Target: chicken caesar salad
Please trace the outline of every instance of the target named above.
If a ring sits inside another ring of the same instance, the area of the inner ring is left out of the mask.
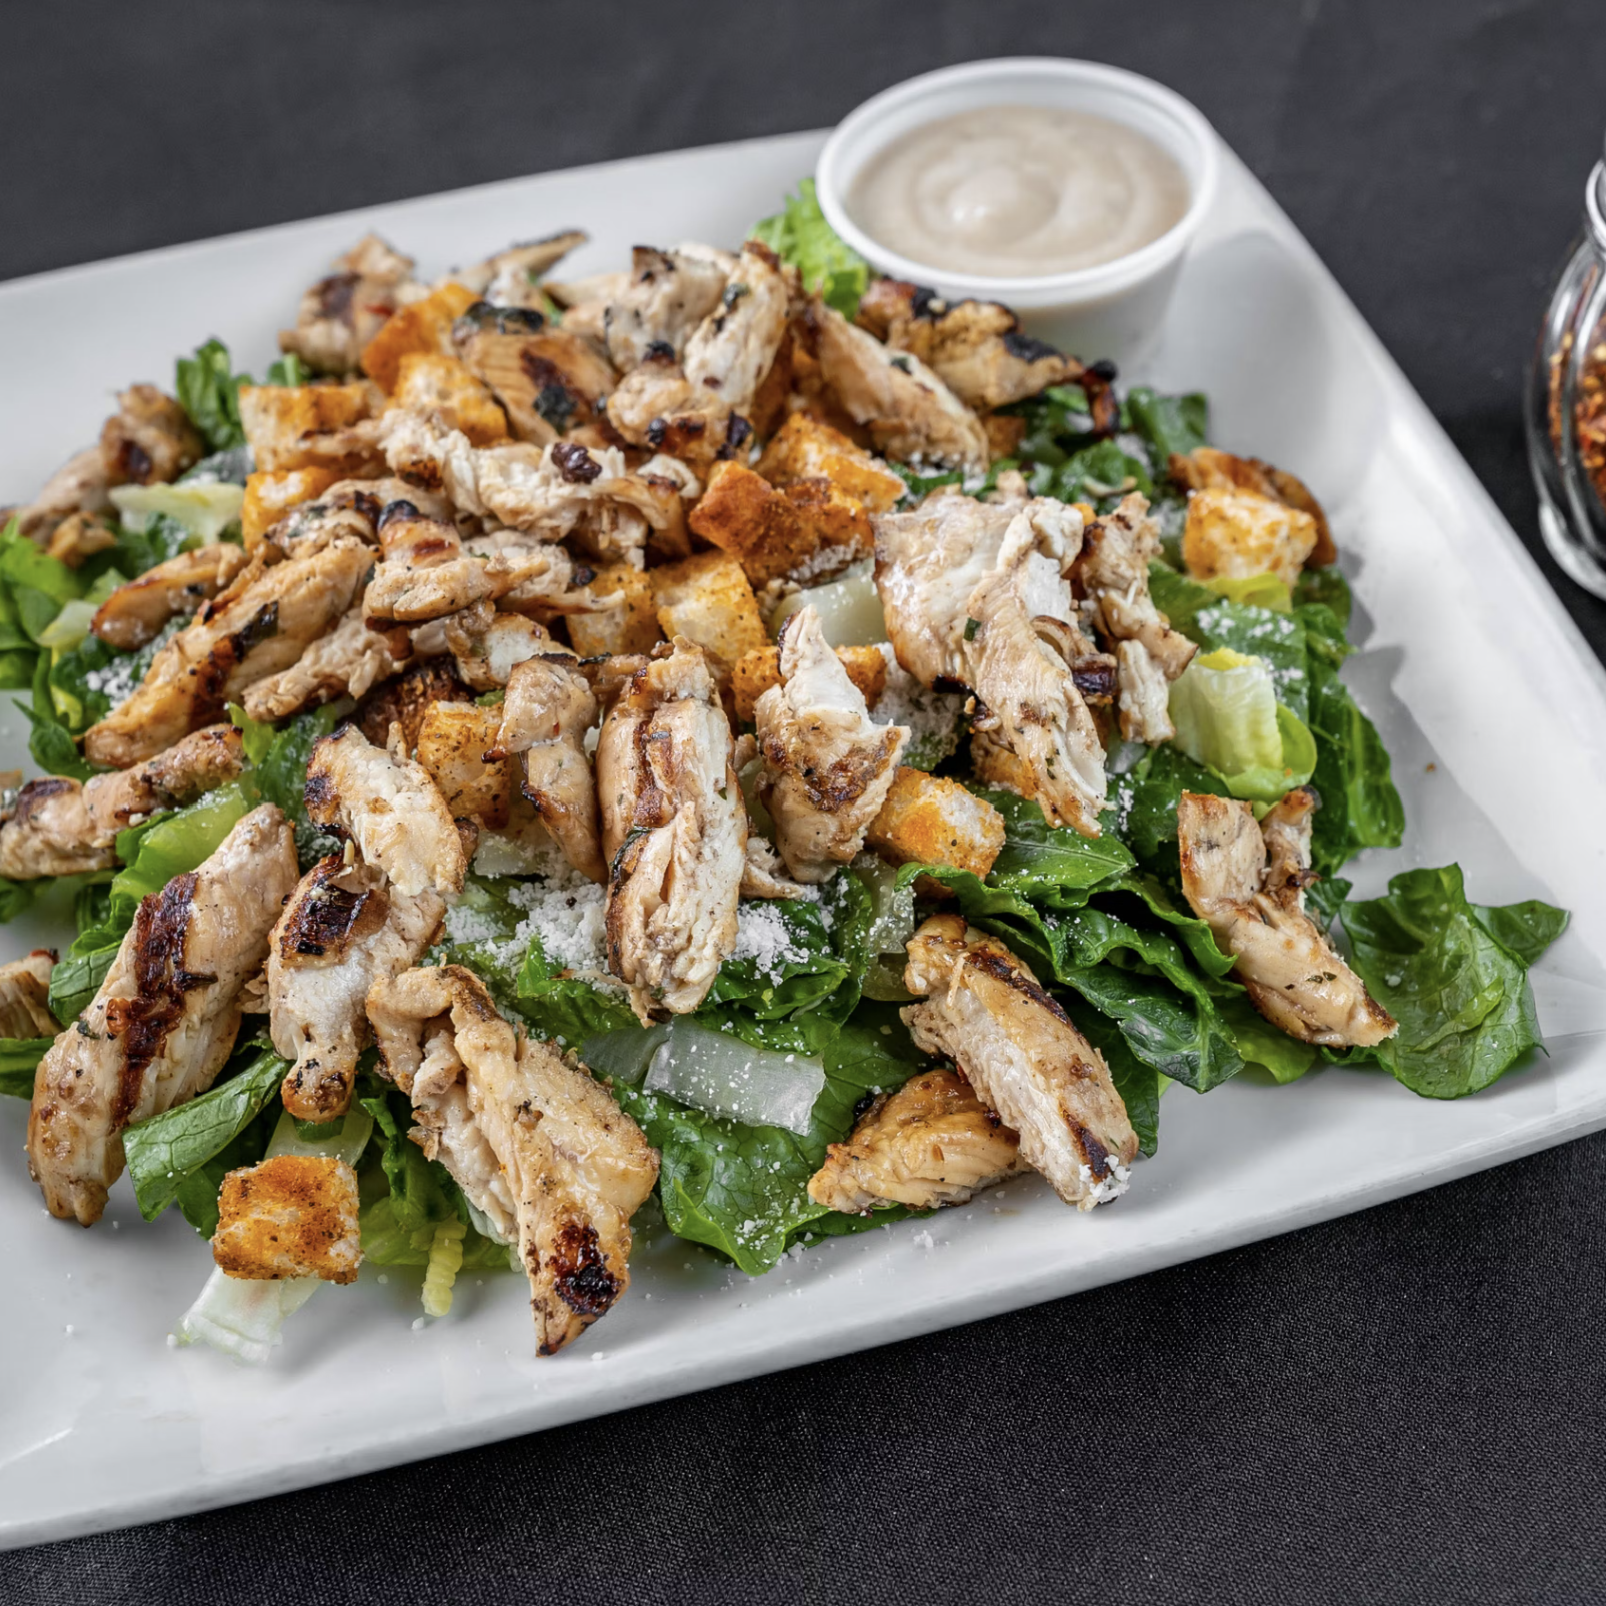
[[[528,1278],[539,1354],[569,1345],[625,1292],[637,1211],[755,1276],[816,1241],[952,1205],[1029,1171],[1084,1213],[1140,1184],[1167,1088],[1385,1073],[1425,1098],[1481,1090],[1542,1047],[1527,970],[1567,924],[1548,904],[1478,905],[1456,866],[1406,869],[1380,898],[1354,900],[1341,871],[1362,850],[1399,846],[1406,822],[1380,736],[1343,681],[1351,597],[1324,509],[1290,471],[1211,445],[1206,397],[1159,394],[1032,338],[1009,309],[878,276],[828,229],[807,182],[738,246],[636,247],[627,268],[577,280],[555,271],[585,235],[558,233],[426,283],[409,257],[369,235],[307,290],[262,384],[213,339],[178,362],[172,395],[144,382],[0,533],[0,685],[17,691],[40,779],[10,778],[0,829],[0,919],[33,906],[74,920],[75,940],[0,968],[0,1090],[29,1101],[26,1160],[51,1215],[92,1227],[125,1170],[146,1220],[175,1207],[210,1245],[213,1267],[174,1336],[260,1362],[304,1299],[371,1266],[421,1268],[423,1313],[445,1315],[459,1273],[507,1268]]]

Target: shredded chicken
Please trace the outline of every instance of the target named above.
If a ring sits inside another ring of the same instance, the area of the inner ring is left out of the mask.
[[[866,700],[825,638],[817,611],[810,605],[789,616],[780,635],[780,684],[765,691],[754,706],[757,737],[764,764],[758,791],[776,824],[776,846],[789,871],[801,883],[822,883],[862,851],[866,832],[885,801],[911,733],[907,727],[877,724],[869,718]]]
[[[444,620],[443,645],[452,653],[464,682],[476,691],[483,692],[507,686],[515,666],[529,659],[550,653],[566,653],[570,650],[554,640],[545,626],[521,614],[496,612],[489,603],[482,603]]]
[[[456,826],[430,776],[416,760],[370,744],[357,727],[349,725],[318,741],[309,760],[305,798],[309,820],[353,841],[364,863],[380,870],[404,897],[414,898],[431,887],[444,898],[462,891],[468,861]]]
[[[807,323],[815,343],[824,382],[849,417],[867,428],[877,449],[896,460],[954,467],[973,474],[985,473],[990,456],[986,433],[977,417],[920,359],[909,352],[891,351],[872,335],[848,321],[816,296],[807,310]]]
[[[688,1013],[701,1003],[735,944],[739,895],[746,857],[747,820],[732,757],[732,736],[707,659],[697,646],[679,637],[636,671],[605,717],[595,761],[604,850],[610,869],[607,932],[609,967],[630,989],[632,1006],[643,1021],[663,1012]]]
[[[1038,801],[1048,822],[1095,837],[1107,790],[1103,747],[1083,689],[1096,696],[1109,665],[1081,636],[1067,575],[1080,552],[1082,517],[1074,507],[1046,499],[994,505],[954,496],[931,498],[913,512],[881,516],[876,522],[876,580],[889,635],[900,665],[928,686],[951,690],[967,687],[975,692],[973,758],[982,776]]]
[[[569,229],[527,243],[512,246],[467,269],[455,272],[451,277],[493,305],[538,308],[542,305],[541,278],[565,256],[587,242],[589,237],[583,230]]]
[[[414,264],[371,233],[335,262],[335,272],[315,283],[301,298],[296,328],[279,333],[280,350],[299,356],[315,373],[342,374],[356,371],[364,348],[398,306],[425,293],[412,276]]]
[[[683,516],[677,487],[668,495],[644,473],[631,472],[618,448],[589,449],[574,442],[559,442],[542,450],[527,444],[475,449],[461,433],[445,429],[430,418],[398,410],[386,415],[383,437],[387,459],[399,475],[428,489],[442,489],[458,511],[556,541],[572,536],[583,539],[599,557],[622,556],[639,565],[648,530],[668,528]]]
[[[1018,958],[997,939],[970,928],[960,915],[938,915],[927,920],[909,940],[905,987],[926,1000],[900,1012],[919,1049],[955,1061],[984,1105],[1019,1135],[1020,1157],[1046,1178],[1064,1201],[1087,1210],[1124,1192],[1139,1143],[1104,1060]]]
[[[416,1123],[411,1135],[429,1157],[444,1164],[466,1196],[506,1241],[515,1242],[531,1286],[538,1354],[554,1354],[610,1309],[629,1284],[630,1218],[658,1179],[658,1157],[635,1124],[577,1062],[565,1059],[549,1043],[522,1037],[498,1014],[481,981],[458,966],[412,970],[374,987],[367,1004],[386,1074],[412,1098]]]
[[[173,617],[193,613],[225,587],[245,568],[248,559],[242,548],[229,542],[219,542],[177,555],[114,590],[96,612],[90,627],[95,635],[119,651],[133,651],[155,638]]]
[[[55,963],[55,955],[51,950],[36,949],[22,959],[0,966],[0,1037],[17,1040],[56,1036],[62,1028],[49,1007],[49,986]]]
[[[109,869],[117,864],[114,846],[118,833],[160,809],[178,806],[236,777],[244,766],[242,736],[232,724],[222,723],[197,731],[154,757],[128,769],[95,775],[83,783],[67,777],[45,777],[28,782],[19,792],[12,815],[0,829],[0,875],[16,882]]]
[[[1197,652],[1197,645],[1173,629],[1150,597],[1148,563],[1160,553],[1159,533],[1144,497],[1135,493],[1125,497],[1112,513],[1089,524],[1074,574],[1093,604],[1098,629],[1116,648],[1119,670],[1121,730],[1124,738],[1155,744],[1169,740],[1176,734],[1168,712],[1168,684],[1178,678]]]
[[[198,618],[158,652],[139,689],[84,735],[84,752],[93,762],[123,768],[164,749],[189,731],[218,719],[229,701],[239,701],[247,687],[290,666],[349,609],[372,562],[372,548],[344,536],[317,551],[266,567],[259,554],[201,613]]]
[[[377,527],[383,555],[363,593],[362,612],[369,620],[416,624],[454,613],[494,594],[486,563],[467,553],[456,528],[448,522],[427,518],[409,501],[396,501],[383,508]]]
[[[1209,924],[1219,943],[1238,960],[1235,970],[1258,1010],[1280,1030],[1302,1041],[1333,1047],[1373,1045],[1393,1035],[1398,1024],[1371,995],[1305,911],[1304,890],[1318,878],[1310,869],[1310,821],[1318,802],[1311,788],[1291,790],[1257,825],[1249,802],[1184,792],[1178,805],[1178,835],[1183,889],[1192,910]]]
[[[694,387],[717,394],[732,412],[744,416],[751,413],[759,386],[774,362],[786,330],[791,294],[787,273],[771,250],[755,240],[745,243],[724,287],[717,307],[706,316],[685,342],[683,365],[686,377]]]
[[[199,461],[204,452],[203,443],[180,403],[151,384],[136,384],[118,395],[119,410],[103,424],[100,446],[110,485],[170,483]]]
[[[633,270],[608,303],[602,320],[608,357],[621,373],[626,373],[654,355],[666,355],[678,362],[682,358],[690,335],[718,306],[735,261],[729,254],[705,247],[666,251],[637,246],[633,253]]]
[[[349,611],[328,633],[312,642],[292,666],[247,688],[242,703],[250,718],[274,724],[306,709],[349,695],[358,699],[382,679],[406,667],[410,660],[410,642],[404,629],[376,630],[369,627],[361,605]]]
[[[597,724],[600,704],[574,656],[560,653],[530,658],[514,666],[508,681],[500,730],[488,758],[523,754],[524,772],[523,791],[572,866],[593,881],[604,884],[609,880],[602,852],[596,785],[584,744],[585,735]]]
[[[1022,331],[1019,318],[1003,304],[966,299],[952,303],[930,289],[882,277],[871,284],[861,302],[858,316],[893,350],[911,353],[929,366],[963,403],[979,411],[989,411],[1040,393],[1045,387],[1080,380],[1083,365]]]
[[[350,1104],[359,1053],[369,1037],[364,1005],[372,984],[412,968],[432,939],[445,913],[445,899],[431,886],[409,896],[388,883],[381,872],[336,852],[318,862],[300,881],[271,934],[267,964],[270,1031],[276,1051],[294,1062],[282,1085],[283,1107],[299,1120],[324,1122],[338,1118]]]
[[[858,1119],[847,1142],[829,1145],[825,1162],[809,1181],[809,1195],[817,1204],[846,1213],[864,1214],[878,1206],[901,1204],[920,1211],[968,1202],[975,1194],[1028,1169],[1019,1154],[1019,1137],[980,1101],[964,1077],[947,1067],[918,1073],[899,1090],[879,1095]]]
[[[162,891],[144,898],[99,991],[78,1022],[64,1030],[38,1066],[28,1132],[29,1167],[53,1215],[91,1226],[103,1212],[109,1187],[123,1169],[122,1130],[206,1091],[232,1050],[241,1018],[240,989],[266,957],[269,931],[298,876],[292,830],[277,807],[266,803],[238,822],[199,870],[174,877]]]

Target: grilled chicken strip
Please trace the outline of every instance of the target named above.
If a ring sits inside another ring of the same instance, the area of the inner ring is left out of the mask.
[[[554,640],[543,624],[517,613],[496,612],[489,603],[481,603],[443,621],[442,640],[455,659],[458,672],[467,686],[478,692],[507,687],[516,665],[549,652],[574,656],[568,648]]]
[[[737,910],[746,857],[747,823],[744,803],[732,761],[733,739],[707,660],[698,646],[680,637],[636,671],[604,720],[595,761],[604,851],[611,869],[606,922],[609,967],[630,989],[632,1006],[644,1022],[663,1012],[688,1013],[700,1005],[736,940]]]
[[[295,329],[279,332],[280,350],[300,356],[315,373],[344,374],[357,370],[363,349],[399,306],[426,293],[413,277],[414,260],[401,255],[372,233],[335,262],[335,271],[312,286],[302,296]]]
[[[1304,890],[1317,879],[1310,869],[1311,817],[1319,803],[1313,790],[1306,786],[1289,792],[1257,826],[1249,802],[1183,792],[1178,805],[1178,839],[1184,895],[1197,915],[1208,923],[1221,946],[1237,958],[1236,972],[1258,1010],[1279,1029],[1301,1041],[1328,1046],[1371,1046],[1393,1035],[1398,1023],[1378,1004],[1305,911]]]
[[[36,949],[24,958],[0,967],[0,1037],[22,1040],[57,1035],[62,1028],[49,1007],[49,985],[55,962],[55,955],[51,950]]]
[[[110,508],[109,488],[126,483],[167,483],[199,461],[204,447],[180,405],[156,387],[139,383],[118,395],[119,410],[105,421],[98,442],[73,455],[47,482],[33,502],[0,514],[1,524],[10,512],[16,515],[20,532],[43,548],[50,545],[55,530],[75,514],[100,514]]]
[[[288,667],[350,607],[372,562],[372,548],[349,537],[341,537],[317,551],[266,567],[260,554],[213,601],[205,605],[197,619],[158,652],[139,689],[84,735],[84,752],[94,762],[123,769],[164,749],[188,732],[220,718],[228,701],[239,701],[247,687]]]
[[[1029,969],[1000,941],[968,927],[960,915],[938,915],[927,920],[908,942],[905,987],[926,1000],[900,1011],[918,1048],[956,1061],[982,1103],[1019,1134],[1020,1159],[1045,1176],[1063,1200],[1086,1211],[1123,1193],[1139,1143],[1102,1056],[1087,1042],[1058,1003],[1039,986]]]
[[[175,877],[163,891],[146,896],[96,996],[79,1021],[62,1032],[37,1069],[28,1134],[29,1165],[52,1215],[91,1226],[103,1212],[108,1189],[123,1169],[122,1130],[206,1091],[233,1048],[241,1016],[241,988],[266,957],[268,934],[298,876],[293,831],[277,807],[267,803],[241,819],[198,870]]]
[[[878,1096],[856,1123],[848,1142],[829,1146],[825,1163],[809,1181],[809,1197],[826,1208],[863,1215],[879,1205],[902,1204],[917,1210],[965,1203],[979,1192],[1028,1169],[1019,1154],[1019,1137],[979,1100],[967,1081],[951,1068],[939,1068],[916,1075],[899,1090]]]
[[[406,667],[412,657],[409,637],[404,629],[377,630],[370,628],[361,604],[347,612],[328,634],[315,639],[292,666],[245,689],[243,706],[251,718],[272,724],[311,707],[348,695],[359,699],[377,682]]]
[[[305,798],[309,820],[352,841],[365,864],[378,868],[402,896],[415,899],[429,887],[444,898],[461,892],[467,871],[467,859],[458,830],[430,776],[417,761],[370,744],[358,727],[349,724],[316,742],[308,765]]]
[[[416,1123],[410,1135],[431,1159],[441,1160],[468,1198],[505,1240],[516,1243],[531,1285],[538,1354],[554,1354],[610,1309],[629,1283],[630,1219],[657,1182],[658,1156],[633,1122],[577,1062],[566,1060],[548,1043],[521,1037],[497,1012],[481,981],[459,966],[416,969],[374,987],[367,1005],[386,1073],[412,1098]]]
[[[813,338],[825,384],[851,419],[867,428],[877,449],[894,460],[945,465],[973,474],[985,473],[990,456],[986,434],[978,418],[919,358],[910,353],[890,350],[872,335],[848,321],[816,296],[810,303],[805,319]]]
[[[759,241],[745,243],[722,291],[718,306],[706,316],[685,342],[683,365],[686,377],[694,387],[717,394],[732,412],[745,417],[751,413],[758,388],[774,362],[786,331],[791,293],[788,277],[774,253]]]
[[[543,302],[540,279],[565,256],[587,242],[589,237],[584,230],[568,229],[532,242],[512,246],[467,269],[452,273],[451,278],[496,306],[540,308]]]
[[[155,638],[172,617],[194,613],[201,604],[212,599],[240,573],[248,561],[242,548],[230,542],[219,542],[176,555],[115,590],[97,610],[90,627],[95,635],[119,651],[133,651]]]
[[[336,852],[319,861],[300,881],[271,933],[267,964],[270,1031],[276,1052],[295,1062],[282,1083],[283,1106],[298,1120],[322,1122],[338,1118],[349,1106],[359,1053],[369,1039],[365,1003],[371,986],[411,968],[427,948],[445,913],[445,900],[430,886],[410,896],[389,885],[381,872]]]
[[[764,764],[758,791],[776,824],[776,846],[790,873],[801,883],[822,883],[862,851],[866,831],[882,807],[911,734],[907,727],[877,724],[869,718],[866,700],[825,638],[817,612],[811,604],[790,616],[782,628],[779,657],[781,683],[766,690],[754,706],[757,737]]]
[[[737,424],[729,404],[715,389],[705,389],[693,383],[668,356],[651,356],[626,375],[606,400],[607,418],[615,433],[630,445],[664,451],[697,464],[702,471],[745,437],[745,425]]]
[[[608,357],[622,375],[654,355],[666,355],[678,362],[683,356],[691,333],[718,308],[735,261],[728,254],[704,246],[667,251],[637,246],[633,253],[633,271],[607,306],[602,320]]]
[[[903,281],[884,278],[872,282],[860,304],[859,317],[893,350],[911,353],[931,368],[962,402],[978,411],[989,411],[1040,393],[1047,386],[1080,380],[1083,365],[1022,331],[1018,317],[1005,305],[974,300],[948,301],[934,291]]]
[[[82,783],[67,777],[47,777],[30,781],[19,792],[13,814],[0,829],[0,877],[21,881],[113,868],[116,863],[114,845],[118,833],[157,810],[181,805],[234,778],[245,767],[241,731],[226,722],[194,733],[160,754],[127,770],[99,774]]]
[[[1126,496],[1112,513],[1091,523],[1084,532],[1082,550],[1075,569],[1076,577],[1094,604],[1097,628],[1118,650],[1122,736],[1154,745],[1171,739],[1176,734],[1168,712],[1168,684],[1179,677],[1197,652],[1197,645],[1170,627],[1168,619],[1154,604],[1149,591],[1149,562],[1160,554],[1158,527],[1148,513],[1148,501],[1139,493]]]
[[[443,492],[459,511],[554,541],[577,535],[598,557],[622,556],[639,565],[648,530],[667,530],[683,519],[679,494],[643,473],[630,472],[618,448],[591,449],[563,440],[541,450],[526,444],[479,449],[459,432],[445,429],[437,420],[395,409],[384,418],[383,437],[388,462],[405,479]]]
[[[973,722],[975,763],[982,776],[1038,801],[1048,822],[1095,836],[1107,789],[1102,745],[1085,696],[1103,694],[1112,665],[1081,637],[1067,575],[1081,548],[1082,520],[1075,508],[1047,499],[994,505],[951,495],[929,499],[911,512],[876,519],[876,580],[889,635],[900,665],[929,687],[974,690],[978,705]]]
[[[392,502],[382,510],[377,527],[383,555],[364,591],[361,610],[370,620],[415,624],[454,613],[492,595],[494,588],[486,572],[488,564],[466,553],[457,529],[449,522],[427,518],[410,501]]]
[[[524,770],[523,791],[572,866],[593,881],[605,885],[609,877],[601,846],[596,784],[583,739],[597,722],[600,704],[574,656],[556,653],[526,660],[514,666],[508,681],[501,726],[490,759],[523,754]]]

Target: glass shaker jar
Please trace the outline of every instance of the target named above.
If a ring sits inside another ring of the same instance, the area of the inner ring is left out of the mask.
[[[1596,163],[1585,188],[1584,233],[1573,249],[1554,287],[1529,376],[1526,413],[1528,454],[1539,497],[1541,532],[1552,555],[1572,579],[1597,596],[1606,597],[1606,161]]]

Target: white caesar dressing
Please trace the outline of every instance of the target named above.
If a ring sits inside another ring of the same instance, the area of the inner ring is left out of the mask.
[[[935,120],[900,137],[866,163],[851,185],[844,205],[852,218],[871,237],[906,257],[936,269],[1001,277],[1044,276],[1113,261],[1157,239],[1182,219],[1190,202],[1188,182],[1178,163],[1153,140],[1126,125],[1090,113],[1046,107],[1012,105],[981,108]]]

